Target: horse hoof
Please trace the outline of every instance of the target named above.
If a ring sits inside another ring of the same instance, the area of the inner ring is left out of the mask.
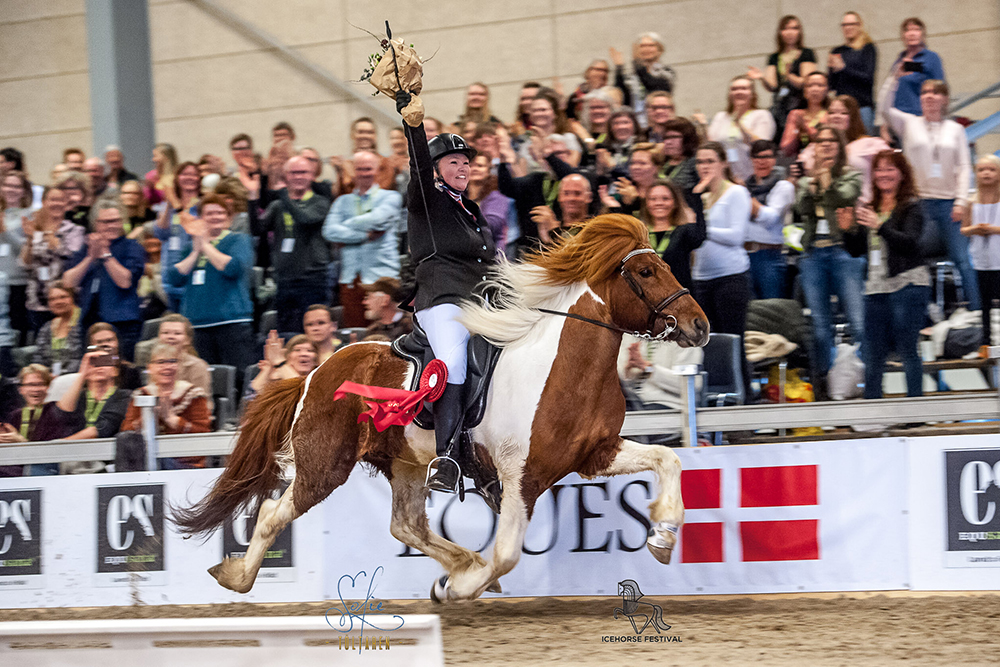
[[[502,594],[502,589],[499,580],[496,580],[487,587],[486,591],[491,593]]]
[[[675,525],[664,522],[661,522],[650,528],[647,540],[647,547],[656,560],[664,564],[669,564],[671,559],[673,549],[676,544],[678,529]]]
[[[442,604],[448,599],[447,592],[449,575],[445,574],[433,583],[430,593],[430,599],[437,604]]]

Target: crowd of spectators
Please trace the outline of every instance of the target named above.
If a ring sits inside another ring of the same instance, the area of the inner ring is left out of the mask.
[[[784,16],[777,25],[775,51],[761,66],[734,73],[713,116],[676,108],[672,92],[686,83],[663,60],[663,40],[653,32],[637,37],[629,59],[616,49],[590,63],[572,94],[534,82],[524,82],[513,117],[491,107],[489,86],[478,81],[467,88],[463,113],[452,123],[426,117],[426,138],[448,131],[460,134],[477,149],[467,192],[483,210],[499,252],[516,262],[528,250],[554,242],[600,212],[630,213],[648,224],[651,244],[701,304],[714,331],[743,336],[750,301],[798,296],[809,309],[815,338],[812,379],[820,393],[833,356],[835,306],[844,317],[868,367],[866,396],[879,396],[889,341],[906,364],[908,394],[920,394],[917,336],[929,299],[928,238],[939,243],[960,272],[971,309],[987,311],[1000,291],[1000,249],[992,240],[1000,231],[1000,165],[988,159],[976,167],[980,195],[970,195],[972,168],[964,126],[947,119],[948,87],[940,57],[928,48],[922,20],[908,17],[899,28],[906,49],[895,57],[890,74],[875,94],[878,52],[856,11],[842,16],[843,41],[820,67],[797,16]],[[364,116],[351,123],[351,156],[323,159],[284,121],[273,126],[269,146],[257,151],[253,138],[241,132],[230,139],[231,162],[208,153],[183,162],[169,143],[156,144],[147,174],[130,172],[141,159],[110,145],[100,157],[69,147],[47,177],[29,179],[23,153],[8,147],[0,153],[0,374],[20,391],[0,392],[5,416],[0,441],[108,436],[139,428],[130,392],[159,397],[156,418],[163,433],[201,432],[210,429],[212,398],[209,365],[233,365],[241,393],[249,399],[269,381],[308,373],[344,343],[372,336],[385,341],[409,330],[411,320],[396,304],[414,278],[407,247],[406,187],[410,177],[405,133],[393,127],[388,152],[379,152],[376,124]],[[666,375],[654,362],[677,356],[624,342],[621,367],[623,382],[640,384]],[[638,392],[657,404],[670,404],[671,389],[661,381]],[[163,315],[156,340],[140,343],[144,322]],[[271,332],[260,328],[266,310],[276,310]],[[205,466],[204,459],[177,459],[173,467]],[[32,466],[31,474],[55,473],[57,466]],[[744,362],[741,375],[750,390],[750,366]]]

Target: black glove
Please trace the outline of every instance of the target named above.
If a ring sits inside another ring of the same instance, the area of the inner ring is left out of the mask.
[[[395,101],[396,99],[396,108],[398,113],[402,114],[403,109],[408,106],[412,99],[412,95],[408,92],[404,90],[401,90],[396,93]]]

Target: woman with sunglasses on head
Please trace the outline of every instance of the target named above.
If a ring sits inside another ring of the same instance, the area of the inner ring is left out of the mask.
[[[838,210],[838,225],[843,230],[845,247],[854,256],[867,257],[867,276],[864,287],[865,339],[864,349],[866,399],[881,398],[885,361],[893,349],[903,361],[908,397],[921,396],[923,379],[922,364],[918,350],[919,332],[925,323],[930,291],[930,273],[923,260],[920,244],[924,221],[912,171],[904,155],[894,151],[884,151],[876,156],[873,163],[873,199],[871,207],[863,206],[854,211],[847,209]]]

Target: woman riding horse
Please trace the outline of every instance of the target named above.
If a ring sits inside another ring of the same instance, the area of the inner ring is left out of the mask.
[[[477,154],[460,136],[446,133],[427,141],[423,124],[413,127],[404,122],[409,148],[411,177],[408,193],[408,231],[411,256],[416,264],[416,291],[412,299],[417,323],[425,332],[435,357],[444,362],[448,370],[447,385],[442,395],[433,405],[436,446],[436,469],[427,482],[428,489],[454,493],[462,473],[454,455],[462,426],[469,332],[459,320],[462,302],[471,299],[476,288],[485,278],[496,257],[496,250],[489,226],[476,203],[466,196],[471,159]],[[400,90],[395,99],[399,113],[410,103],[411,94]]]

